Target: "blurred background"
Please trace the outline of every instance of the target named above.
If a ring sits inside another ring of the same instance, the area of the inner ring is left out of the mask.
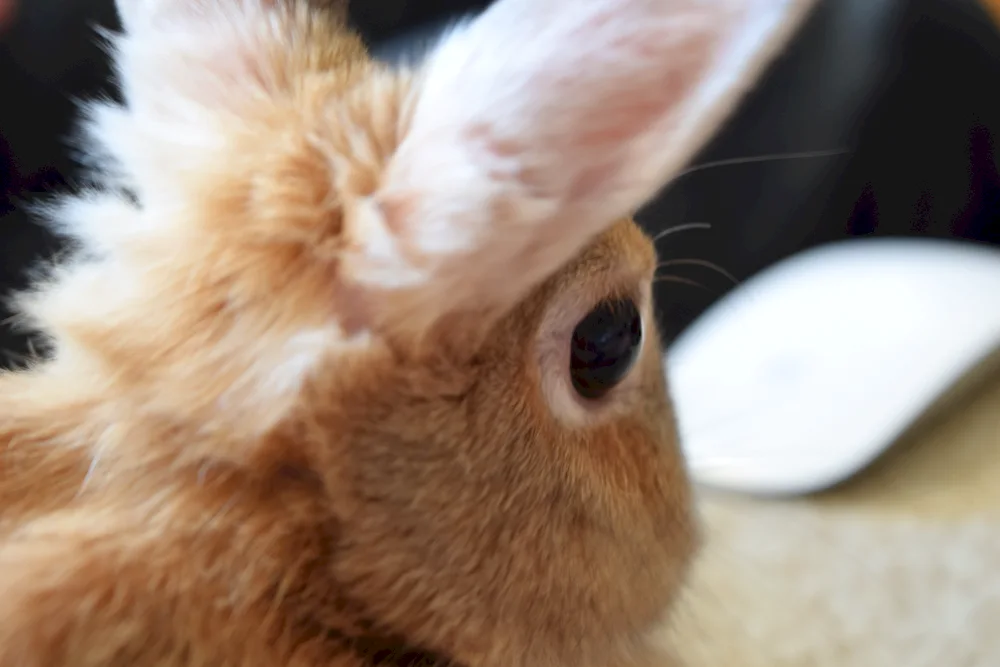
[[[1000,126],[1000,35],[984,4],[973,0],[821,0],[819,9],[726,127],[692,164],[696,168],[672,182],[640,215],[640,222],[654,234],[672,230],[658,245],[663,260],[683,260],[669,271],[683,281],[660,284],[657,295],[661,323],[668,343],[737,282],[800,250],[845,237],[870,235],[956,237],[987,244],[1000,244],[1000,183],[994,145]],[[72,144],[76,99],[115,94],[106,58],[96,39],[96,26],[116,28],[113,0],[21,0],[11,13],[8,0],[0,2],[0,294],[22,286],[32,263],[59,250],[59,241],[33,222],[25,209],[47,193],[72,187],[77,170]],[[352,0],[351,19],[379,56],[389,59],[411,56],[426,46],[443,26],[490,3],[480,0]],[[26,334],[12,330],[0,305],[0,364],[12,361],[27,350]]]

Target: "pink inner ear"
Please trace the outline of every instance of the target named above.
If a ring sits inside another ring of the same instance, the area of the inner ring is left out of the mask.
[[[507,305],[566,262],[596,234],[636,208],[657,191],[696,151],[809,7],[813,0],[500,0],[471,25],[447,38],[427,63],[410,126],[374,198],[397,253],[381,253],[384,264],[375,283],[392,273],[392,260],[400,271],[420,268],[425,285],[406,283],[406,289],[430,316],[478,304]]]
[[[423,199],[480,195],[483,188],[509,199],[549,200],[561,208],[597,206],[592,215],[611,220],[628,212],[658,188],[669,174],[665,165],[679,161],[669,136],[682,119],[687,101],[710,76],[727,39],[733,40],[747,9],[734,1],[709,3],[693,1],[598,0],[565,6],[563,14],[551,12],[558,2],[532,4],[524,0],[501,0],[465,33],[449,39],[430,62],[410,130],[386,180],[386,191],[408,191]],[[418,226],[420,236],[432,222],[418,217],[403,226]],[[646,157],[659,154],[661,165],[651,170]],[[491,200],[478,201],[481,212],[492,210]]]

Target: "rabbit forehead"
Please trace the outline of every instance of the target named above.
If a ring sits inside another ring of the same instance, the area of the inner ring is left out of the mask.
[[[576,324],[602,300],[629,299],[635,302],[644,317],[652,318],[651,282],[656,266],[656,252],[653,241],[629,218],[618,221],[594,238],[573,258],[537,289],[530,293],[506,318],[517,332],[518,344],[527,350],[533,349],[539,340],[547,340],[561,348],[567,346],[569,336]]]
[[[617,292],[633,295],[636,290],[636,283],[650,280],[656,265],[656,250],[650,238],[629,217],[616,222],[598,236],[556,274],[556,280],[562,289],[568,290],[574,287],[585,286],[591,290],[608,293]]]

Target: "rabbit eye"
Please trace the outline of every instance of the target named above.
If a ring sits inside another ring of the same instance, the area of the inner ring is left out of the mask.
[[[571,345],[570,370],[573,386],[581,398],[598,399],[610,391],[625,378],[635,362],[642,338],[642,320],[635,303],[628,298],[601,303],[578,323],[573,333]]]

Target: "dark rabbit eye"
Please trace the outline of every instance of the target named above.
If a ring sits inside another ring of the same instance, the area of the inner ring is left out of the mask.
[[[626,377],[637,357],[642,337],[642,320],[635,303],[628,299],[602,302],[577,324],[571,342],[570,370],[573,386],[580,396],[589,399],[598,399],[614,388]]]

